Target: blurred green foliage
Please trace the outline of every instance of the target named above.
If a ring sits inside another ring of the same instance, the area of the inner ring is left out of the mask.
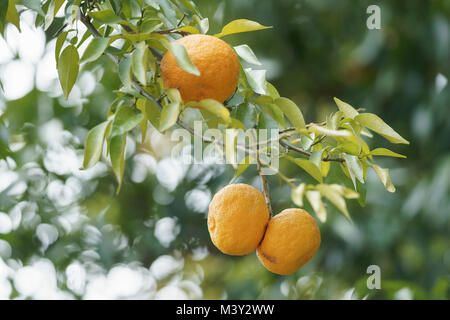
[[[219,1],[201,0],[196,2],[205,16],[210,17],[210,34],[218,33],[222,25],[234,19],[247,18],[275,27],[256,34],[231,35],[225,39],[233,45],[248,43],[268,71],[268,80],[274,84],[283,96],[288,96],[301,107],[307,122],[322,122],[326,114],[335,110],[331,100],[335,96],[379,115],[412,144],[405,146],[399,145],[394,151],[407,155],[407,159],[384,159],[398,192],[388,194],[379,180],[369,174],[366,206],[362,209],[355,201],[349,204],[353,225],[331,207],[328,222],[321,224],[322,245],[315,257],[300,270],[290,276],[277,276],[263,269],[254,253],[241,258],[222,255],[210,242],[204,212],[195,212],[186,195],[193,190],[213,194],[230,181],[234,173],[231,167],[220,168],[216,165],[176,169],[183,171],[173,190],[168,186],[161,186],[161,177],[153,170],[143,171],[140,161],[128,161],[121,193],[115,196],[116,181],[110,170],[100,170],[90,178],[83,177],[74,169],[59,168],[51,163],[52,152],[59,156],[72,152],[79,157],[87,130],[102,121],[114,96],[110,89],[118,86],[119,80],[110,63],[105,57],[102,71],[86,64],[83,70],[91,73],[98,84],[82,103],[69,107],[59,98],[35,89],[19,100],[0,102],[4,110],[0,124],[0,152],[11,160],[2,162],[0,175],[17,174],[16,183],[0,189],[0,210],[13,218],[15,208],[21,212],[20,225],[0,237],[12,250],[0,250],[0,257],[16,270],[41,257],[52,261],[58,275],[58,288],[83,298],[83,291],[77,292],[67,285],[67,267],[76,260],[93,272],[107,273],[114,265],[137,263],[147,269],[159,256],[170,255],[185,262],[172,276],[158,278],[157,288],[161,288],[177,278],[186,279],[196,273],[203,294],[191,297],[214,299],[337,299],[341,298],[394,299],[450,299],[450,263],[450,86],[441,83],[450,77],[450,1],[376,1],[381,8],[381,30],[370,30],[366,28],[367,8],[372,1],[293,0],[273,1],[237,0]],[[273,176],[270,181],[274,212],[294,206],[289,196],[290,190]],[[139,144],[140,136],[136,131],[134,149],[139,154],[150,154],[157,161],[164,157],[164,140]],[[158,219],[165,217],[175,218],[176,238],[164,245],[155,230]],[[374,264],[381,267],[381,290],[367,290],[367,267]],[[43,224],[54,225],[58,233],[57,240],[43,246],[49,235],[38,237],[36,227]],[[254,167],[239,178],[246,183],[257,183],[256,173]],[[52,145],[45,139],[46,129],[55,140],[62,140],[60,149],[52,150]],[[282,163],[282,168],[293,175],[299,170],[288,163]],[[77,227],[68,222],[73,214],[83,216]],[[195,251],[208,247],[209,255],[200,259]],[[382,138],[375,137],[373,143],[381,147],[388,146]],[[20,295],[12,279],[12,298]],[[46,33],[48,42],[54,30]],[[20,191],[21,182],[27,187]],[[58,184],[66,188],[55,189]]]

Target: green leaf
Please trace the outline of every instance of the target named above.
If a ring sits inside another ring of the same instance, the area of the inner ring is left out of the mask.
[[[140,98],[137,102],[137,108],[144,114],[146,119],[150,121],[150,122],[154,127],[158,129],[160,127],[160,123],[161,113],[158,107],[155,105],[150,101],[149,100]]]
[[[9,5],[9,2],[7,1],[1,1],[0,4],[0,23],[4,23],[4,19],[5,20]]]
[[[311,133],[307,135],[302,135],[300,138],[300,142],[302,147],[304,150],[308,150],[311,148],[313,143],[314,143],[315,135],[314,133]]]
[[[329,187],[333,189],[345,198],[348,199],[357,199],[360,197],[359,193],[349,188],[336,184],[330,184]]]
[[[320,192],[315,190],[311,190],[306,192],[306,197],[311,205],[318,218],[321,222],[326,222],[327,217],[327,213],[324,205],[322,201]]]
[[[259,105],[265,113],[266,113],[273,119],[283,127],[286,127],[284,116],[284,114],[280,108],[275,104],[271,102],[269,104],[268,102],[263,100],[268,100],[272,101],[273,99],[268,96],[261,96],[255,100],[255,103]],[[267,98],[269,99],[264,99]]]
[[[254,53],[248,45],[242,45],[238,46],[235,46],[234,48],[239,57],[240,57],[245,61],[251,64],[260,65],[262,65],[261,64]]]
[[[156,59],[153,54],[150,50],[147,50],[147,54],[146,55],[148,59],[147,62],[149,70],[150,68],[151,74],[151,80],[153,80],[156,76],[158,71],[157,67],[157,63]],[[158,67],[159,69],[159,64]]]
[[[198,21],[198,25],[202,34],[206,34],[208,32],[209,28],[209,19],[207,18],[205,18]]]
[[[299,107],[293,102],[290,99],[281,97],[275,100],[275,102],[280,108],[294,126],[296,129],[300,130],[306,128],[305,122],[303,116],[303,115]]]
[[[132,86],[131,69],[132,63],[130,58],[128,57],[124,57],[119,63],[119,77],[121,81],[126,88],[131,88]]]
[[[124,34],[117,34],[113,35],[110,37],[109,44],[110,44],[120,39],[124,39],[131,42],[131,43],[135,43],[149,40],[151,39],[166,42],[163,44],[167,45],[171,42],[166,38],[165,38],[161,35],[153,33],[126,33]]]
[[[6,21],[7,21],[11,23],[20,31],[21,31],[20,26],[20,21],[18,12],[15,4],[15,0],[9,0],[8,4],[8,8],[6,14]]]
[[[149,19],[144,19],[144,20],[141,25],[140,30],[141,33],[142,31],[142,34],[147,34],[159,29],[165,25],[158,20],[155,20],[151,18]]]
[[[347,208],[345,200],[341,194],[334,188],[326,184],[319,184],[315,187],[321,194],[323,196],[329,200],[336,208],[338,208],[341,213],[343,213],[346,218],[351,221],[350,215]]]
[[[168,88],[170,89],[166,89],[166,93],[171,102],[174,102],[183,103],[183,101],[180,92],[177,88]]]
[[[339,143],[336,147],[337,150],[340,150],[346,153],[354,155],[358,155],[361,153],[362,147],[361,141],[360,141],[358,137],[357,137],[349,131],[350,135],[343,137],[338,136],[334,136],[334,139]]]
[[[337,130],[329,129],[325,127],[314,124],[312,124],[308,129],[309,132],[313,132],[317,134],[317,135],[321,135],[337,137],[348,137],[353,136],[351,132],[347,130]]]
[[[312,162],[308,160],[295,158],[288,156],[286,158],[296,164],[304,170],[315,179],[322,184],[323,180],[322,175],[320,169]]]
[[[170,51],[174,56],[179,66],[184,70],[189,73],[199,76],[200,72],[197,68],[192,62],[188,54],[186,49],[183,45],[173,42],[172,42],[168,48]]]
[[[198,29],[193,26],[185,26],[178,28],[177,31],[186,32],[187,32],[191,34],[198,34],[201,32]]]
[[[244,124],[239,120],[234,118],[230,118],[230,126],[231,128],[242,129],[244,132],[246,129],[246,128]]]
[[[165,22],[168,28],[172,28],[176,26],[177,22],[176,12],[175,11],[176,7],[171,4],[172,3],[165,1],[167,0],[156,0],[162,10],[162,12],[158,13],[158,17],[162,18],[166,20]]]
[[[357,156],[351,155],[345,153],[344,152],[343,157],[347,166],[348,171],[351,179],[356,190],[356,185],[355,178],[362,183],[364,183],[363,167],[361,162]]]
[[[199,102],[191,102],[186,105],[187,106],[197,106],[202,108],[227,122],[229,122],[231,118],[230,117],[230,113],[228,109],[222,104],[215,100],[211,99],[205,99]]]
[[[257,22],[245,19],[237,19],[225,25],[220,33],[215,35],[217,37],[221,37],[232,34],[260,30],[269,28],[273,28],[270,26],[264,26],[260,24]]]
[[[229,184],[232,184],[251,164],[255,161],[254,158],[249,155],[247,156],[241,160],[238,166],[234,176],[230,182]]]
[[[141,134],[141,143],[144,143],[146,139],[148,127],[148,121],[145,117],[141,122],[140,124]]]
[[[172,102],[163,107],[163,109],[161,113],[160,126],[160,131],[163,132],[170,128],[177,122],[179,114],[180,114],[180,104],[177,102]]]
[[[265,112],[261,112],[257,114],[257,118],[258,122],[257,127],[259,129],[277,129],[278,127],[277,123],[266,113]],[[261,137],[261,133],[258,131],[259,140],[260,139],[265,139],[268,137]]]
[[[179,0],[183,5],[193,13],[199,15],[199,12],[194,2],[189,0]],[[171,0],[173,1],[175,0]]]
[[[232,109],[231,116],[236,119],[243,123],[245,127],[249,129],[254,127],[256,125],[257,121],[257,116],[256,109],[254,105],[250,103],[243,103]]]
[[[39,0],[21,0],[21,4],[30,9],[37,12],[42,16],[45,16],[45,14],[42,9],[41,1]],[[2,0],[0,1],[4,1],[6,0]]]
[[[135,45],[135,49],[131,55],[133,73],[136,78],[139,82],[145,86],[147,82],[146,77],[147,72],[148,68],[148,57],[147,53],[148,51],[145,42],[140,42]]]
[[[358,181],[356,181],[356,191],[358,192],[359,196],[358,200],[359,204],[363,207],[365,207],[366,202],[366,198],[367,188],[366,184],[363,184]]]
[[[280,98],[280,96],[277,90],[271,83],[266,81],[266,89],[269,94],[269,96],[273,98],[274,100]]]
[[[373,149],[369,154],[373,156],[385,156],[402,158],[406,158],[406,156],[396,153],[388,149],[384,148],[375,148],[377,149]]]
[[[111,139],[110,146],[110,153],[111,163],[112,169],[115,175],[118,182],[118,186],[116,192],[117,195],[120,191],[122,185],[125,166],[125,158],[126,140],[127,134],[122,134],[116,136]]]
[[[99,160],[101,156],[103,148],[104,141],[110,128],[112,120],[108,120],[96,126],[90,130],[86,138],[84,154],[83,169],[87,169],[95,165]]]
[[[8,1],[0,1],[0,35],[4,36],[4,33],[6,25],[6,21],[5,21],[8,8],[9,4]]]
[[[62,32],[58,37],[55,46],[55,56],[56,64],[58,64],[59,59],[61,50],[65,40],[66,40],[68,33],[66,30],[65,32]]]
[[[94,38],[89,44],[86,48],[86,49],[81,59],[81,62],[90,62],[94,61],[100,57],[108,46],[109,38]]]
[[[320,170],[322,174],[323,177],[325,178],[328,174],[330,170],[331,164],[331,162],[329,161],[322,161],[321,163]]]
[[[79,69],[79,56],[77,50],[73,45],[68,45],[64,50],[59,58],[58,63],[57,69],[58,69],[59,80],[66,99],[67,99],[76,81],[78,75]]]
[[[87,29],[84,33],[80,40],[78,42],[76,46],[78,50],[79,49],[87,39],[91,36],[91,32]]]
[[[107,24],[115,24],[123,20],[113,12],[115,11],[109,10],[96,11],[92,11],[88,12],[88,15],[98,22],[100,23]]]
[[[74,0],[71,6],[70,7],[70,15],[68,20],[68,24],[72,26],[75,21],[79,12],[81,1],[82,0]]]
[[[266,79],[265,81],[266,74],[266,70],[253,70],[249,68],[243,70],[246,76],[248,83],[253,90],[255,92],[262,95],[266,95],[268,94],[266,90]]]
[[[292,189],[291,194],[292,201],[299,207],[303,207],[303,199],[306,189],[306,185],[305,183],[301,183],[300,185],[295,188]]]
[[[324,149],[319,149],[319,150],[312,152],[310,157],[309,160],[315,164],[319,169],[321,169],[322,157],[323,151],[324,153]]]
[[[111,137],[116,137],[114,136],[122,135],[128,132],[133,129],[143,120],[144,116],[143,114],[134,108],[126,106],[120,106],[116,112],[112,126]]]
[[[339,124],[342,118],[343,114],[343,112],[341,111],[336,111],[331,117],[327,118],[327,128],[333,130],[337,130],[339,126]]]
[[[387,191],[392,193],[396,190],[394,185],[392,184],[389,173],[389,170],[387,169],[382,168],[377,165],[370,163],[369,165],[372,167],[385,187]]]
[[[347,103],[342,101],[339,99],[335,97],[334,100],[337,105],[339,109],[344,115],[346,118],[350,118],[352,119],[359,114],[357,110]]]
[[[409,142],[402,137],[396,132],[380,118],[376,115],[371,113],[363,113],[355,117],[355,120],[359,122],[360,124],[377,133],[384,137],[391,142],[396,143],[409,144]]]
[[[44,21],[45,21],[44,26],[44,30],[47,30],[53,22],[55,16],[64,2],[66,0],[50,0],[48,9],[47,10]]]

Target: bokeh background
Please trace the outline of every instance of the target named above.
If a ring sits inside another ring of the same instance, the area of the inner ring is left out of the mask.
[[[106,58],[98,65],[85,65],[68,100],[62,99],[54,59],[54,27],[46,32],[33,26],[34,14],[23,12],[20,35],[14,26],[8,26],[4,38],[0,38],[0,78],[4,88],[0,92],[0,235],[0,299],[169,299],[450,299],[450,110],[450,1],[387,1],[279,0],[275,1],[237,0],[218,1],[198,0],[198,5],[204,15],[210,17],[210,34],[219,31],[222,25],[236,18],[247,18],[275,28],[254,33],[229,36],[225,40],[234,45],[249,44],[262,62],[268,78],[283,96],[290,97],[300,105],[308,122],[323,120],[326,114],[336,110],[332,100],[334,96],[380,116],[410,142],[409,146],[395,145],[393,151],[407,155],[408,159],[380,159],[382,165],[391,168],[391,176],[398,192],[389,194],[373,174],[368,174],[366,207],[361,208],[355,200],[350,203],[353,225],[329,205],[328,221],[321,225],[322,246],[311,262],[290,276],[278,276],[263,269],[254,253],[240,258],[222,255],[210,242],[206,224],[207,208],[212,195],[232,179],[233,167],[207,163],[188,166],[170,157],[169,138],[152,129],[143,144],[138,131],[128,140],[125,179],[120,195],[115,195],[116,183],[107,160],[86,171],[81,171],[83,145],[88,129],[102,121],[120,83],[112,65]],[[274,212],[294,206],[289,197],[289,188],[270,178]],[[366,28],[367,6],[377,4],[381,9],[381,30],[370,30]],[[381,266],[381,290],[367,290],[367,266]],[[254,168],[250,168],[240,180],[261,187]],[[298,169],[282,163],[282,170],[300,178]],[[383,139],[374,138],[370,145],[389,147]]]

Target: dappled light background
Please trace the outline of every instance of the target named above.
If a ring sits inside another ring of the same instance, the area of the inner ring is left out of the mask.
[[[391,168],[391,178],[398,192],[388,194],[373,173],[367,178],[367,205],[362,209],[356,201],[349,202],[352,224],[330,205],[327,223],[321,223],[322,245],[313,260],[291,276],[278,276],[263,269],[254,253],[243,257],[224,256],[211,244],[206,225],[208,206],[213,194],[230,182],[234,172],[231,166],[217,164],[211,156],[201,164],[185,165],[181,158],[172,158],[170,135],[150,129],[143,144],[138,130],[128,137],[126,154],[127,160],[124,183],[119,195],[115,196],[116,182],[107,159],[88,170],[82,170],[83,145],[89,128],[103,121],[120,81],[109,59],[101,58],[101,64],[84,64],[68,100],[64,99],[58,82],[54,56],[56,26],[46,31],[34,27],[34,14],[26,10],[21,16],[21,34],[10,24],[0,42],[0,78],[4,88],[0,92],[0,154],[7,156],[0,160],[0,299],[426,299],[448,299],[450,279],[450,90],[450,1],[380,1],[382,22],[380,30],[368,30],[366,25],[368,1],[312,1],[196,0],[204,15],[210,18],[210,34],[217,33],[224,24],[236,18],[248,18],[274,28],[255,33],[232,35],[224,39],[233,45],[248,44],[255,51],[269,80],[283,96],[289,97],[302,107],[307,122],[319,122],[336,109],[333,96],[379,115],[410,142],[410,146],[396,145],[394,151],[407,155],[408,159],[383,159],[381,163]],[[290,189],[271,176],[271,192],[275,213],[294,205],[289,197]],[[381,267],[381,290],[367,290],[367,267],[374,264]],[[250,168],[238,180],[261,188],[255,168]],[[302,177],[296,168],[282,161],[281,168],[293,176]],[[385,141],[375,137],[372,145],[385,146]]]

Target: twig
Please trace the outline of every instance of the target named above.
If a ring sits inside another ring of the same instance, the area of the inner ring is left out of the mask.
[[[103,37],[97,30],[93,25],[88,17],[83,14],[80,9],[80,19],[81,21],[87,28],[91,33],[93,37],[98,38],[103,38]],[[104,53],[106,56],[110,58],[113,62],[117,64],[119,63],[119,59],[115,56],[109,53]]]
[[[167,95],[166,94],[162,94],[157,100],[160,104],[161,103],[163,99],[167,97]]]
[[[311,147],[323,141],[326,137],[326,135],[323,136],[312,144]]]
[[[297,147],[293,145],[282,139],[281,138],[280,143],[281,145],[287,149],[287,151],[292,150],[304,155],[308,157],[312,156],[311,155],[311,153],[307,151]]]
[[[262,163],[262,165],[263,165],[270,169],[274,171],[279,178],[288,184],[291,188],[295,188],[295,185],[291,182],[296,180],[298,179],[291,179],[286,176],[277,169],[273,167],[266,163]]]
[[[132,28],[124,24],[120,24],[124,30],[128,32],[129,33],[134,34],[135,32]]]
[[[183,13],[183,16],[180,20],[177,25],[178,28],[186,17],[188,15],[185,13]]]
[[[270,202],[270,195],[269,195],[267,182],[261,171],[261,166],[264,165],[272,169],[277,172],[277,175],[292,187],[295,187],[290,180],[280,172],[274,169],[268,163],[262,163],[259,157],[259,151],[257,148],[256,155],[258,172],[261,177],[263,184],[263,188],[266,201],[270,215],[272,216],[272,210]],[[224,142],[222,141],[206,137],[198,133],[190,126],[180,119],[178,119],[177,124],[188,131],[194,136],[201,138],[205,143],[219,144],[224,146]],[[147,92],[137,81],[133,80],[132,83],[141,95],[156,105],[159,110],[162,111],[162,106],[159,99],[156,98]],[[80,19],[82,22],[89,30],[93,36],[98,38],[102,36],[91,23],[89,18],[87,17],[81,12]],[[311,156],[311,153],[291,145],[281,138],[279,143],[287,149],[294,150],[307,156]],[[247,153],[250,155],[254,155],[255,151],[241,146],[237,146],[238,149]],[[115,56],[108,53],[104,53],[115,63],[118,64],[120,60]],[[322,161],[331,161],[344,162],[344,159],[332,159],[327,157],[322,159]],[[289,131],[296,130],[294,129],[296,128],[288,130]]]
[[[290,127],[283,129],[279,130],[279,133],[283,133],[293,131],[297,130],[296,129],[295,127]],[[313,123],[306,124],[306,127],[309,127],[313,125],[325,125],[326,123],[326,121],[322,122],[317,124]]]
[[[257,156],[257,170],[262,182],[263,192],[263,193],[265,200],[269,213],[269,217],[272,217],[273,215],[273,211],[272,211],[270,194],[269,193],[267,181],[261,171],[261,164],[259,160],[259,156]]]
[[[297,147],[293,145],[282,139],[281,138],[280,143],[283,146],[287,149],[288,152],[290,150],[295,151],[308,157],[310,157],[312,153],[305,150]],[[346,161],[342,158],[335,158],[326,157],[322,158],[322,161],[329,162],[327,161],[341,162],[341,163]]]
[[[269,213],[269,217],[273,217],[273,212],[272,210],[270,194],[268,188],[268,184],[266,179],[261,169],[262,169],[261,163],[259,155],[259,147],[258,145],[256,154],[257,172],[261,179],[263,189],[263,193],[268,211]],[[253,134],[253,138],[256,139],[256,136]]]
[[[183,36],[186,36],[191,34],[190,32],[184,31],[179,31],[175,29],[169,29],[165,30],[153,31],[153,33],[164,34],[179,34]]]

